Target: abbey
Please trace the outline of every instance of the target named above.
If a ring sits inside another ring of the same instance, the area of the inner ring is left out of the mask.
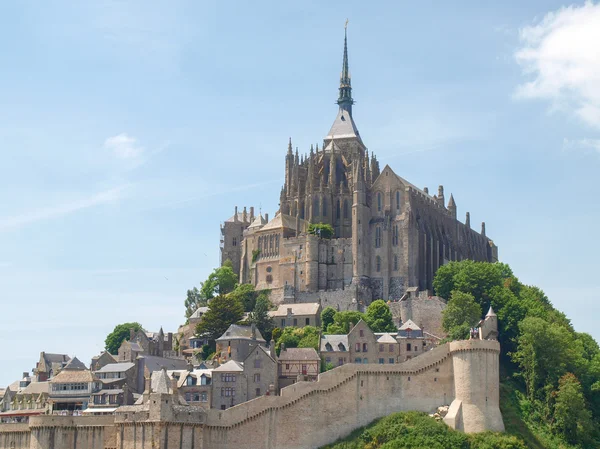
[[[252,283],[257,288],[271,290],[274,303],[293,297],[295,301],[309,300],[308,293],[348,290],[336,304],[349,309],[348,301],[367,304],[374,299],[400,299],[409,287],[431,291],[434,274],[441,265],[453,260],[497,261],[497,247],[486,235],[484,222],[480,233],[471,229],[468,211],[464,224],[457,219],[457,206],[451,194],[447,203],[442,185],[432,197],[426,188],[421,190],[398,175],[387,165],[381,171],[379,162],[363,141],[353,118],[353,100],[348,60],[347,39],[345,35],[342,69],[337,103],[340,108],[320,150],[318,145],[304,155],[294,152],[291,139],[285,157],[285,181],[280,196],[280,209],[271,221],[266,214],[255,216],[254,209],[238,211],[222,225],[221,261],[230,260],[242,283]],[[334,230],[334,238],[326,239],[308,232],[310,223],[330,224]]]

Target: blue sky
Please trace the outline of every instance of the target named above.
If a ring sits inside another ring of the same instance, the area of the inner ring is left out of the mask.
[[[509,263],[522,282],[542,287],[556,306],[567,313],[578,329],[600,339],[596,316],[600,313],[597,261],[600,245],[596,233],[600,212],[597,183],[600,153],[600,5],[579,3],[569,7],[558,1],[456,2],[331,2],[63,1],[25,1],[0,3],[0,175],[0,301],[5,342],[0,351],[0,385],[6,385],[34,366],[40,351],[67,353],[86,361],[103,349],[103,340],[117,323],[136,320],[150,330],[175,330],[183,319],[185,291],[205,278],[218,263],[219,223],[232,215],[234,206],[254,206],[273,215],[277,208],[288,136],[302,152],[323,139],[336,114],[337,83],[341,66],[344,19],[349,18],[349,53],[355,104],[354,116],[367,147],[399,174],[416,185],[435,190],[440,183],[455,197],[462,220],[467,210],[475,227],[485,220],[488,234],[498,245],[502,261]]]

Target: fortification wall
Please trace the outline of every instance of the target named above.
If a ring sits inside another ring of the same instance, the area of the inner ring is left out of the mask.
[[[251,449],[284,449],[320,447],[348,434],[358,427],[366,425],[373,420],[397,411],[414,410],[430,412],[440,405],[450,403],[454,396],[454,386],[451,362],[447,344],[404,363],[396,365],[366,365],[348,364],[319,375],[318,382],[300,382],[283,389],[279,397],[262,397],[223,411],[211,410],[207,416],[207,424],[204,430],[204,448],[223,449],[239,446]]]
[[[116,449],[116,437],[113,416],[80,417],[60,416],[41,416],[30,418],[29,427],[31,435],[29,449]]]
[[[203,434],[201,423],[196,425],[187,423],[159,422],[130,422],[118,424],[117,437],[117,449],[124,449],[198,449],[204,447],[202,442]]]
[[[0,424],[0,449],[30,449],[30,432],[28,424],[24,423],[17,423],[13,424]]]

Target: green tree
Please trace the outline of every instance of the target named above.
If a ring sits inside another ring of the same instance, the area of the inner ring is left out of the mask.
[[[482,309],[475,301],[472,295],[468,293],[464,293],[460,291],[452,291],[447,307],[442,311],[442,325],[445,331],[455,338],[467,338],[469,328],[476,326],[482,315]],[[463,335],[466,329],[467,335]]]
[[[357,324],[361,319],[365,320],[365,316],[363,313],[356,311],[343,311],[337,312],[334,316],[334,323],[328,327],[328,333],[330,333],[329,330],[332,326],[335,326],[336,333],[343,334],[347,334],[353,326]],[[341,332],[337,331],[341,330]]]
[[[313,224],[311,223],[308,228],[308,234],[316,235],[321,238],[328,239],[332,238],[334,235],[334,230],[332,226],[328,224],[324,223],[319,223]]]
[[[196,328],[196,335],[201,336],[207,336],[211,344],[224,333],[230,325],[238,322],[242,319],[244,312],[242,304],[234,298],[223,295],[220,295],[213,298],[208,304],[208,311],[202,317]]]
[[[512,272],[507,264],[497,263],[477,262],[470,260],[461,261],[454,261],[440,267],[437,271],[433,283],[436,294],[444,298],[448,299],[454,290],[472,294],[475,299],[482,307],[489,303],[488,292],[494,287],[504,287],[505,281],[508,277],[512,277]]]
[[[230,261],[226,261],[221,267],[214,269],[212,273],[208,277],[206,281],[201,284],[201,288],[200,290],[203,297],[210,300],[217,295],[225,295],[233,291],[236,287],[238,278],[233,269]]]
[[[235,289],[228,295],[238,300],[242,303],[245,312],[250,312],[254,310],[258,294],[252,284],[240,284],[235,287]]]
[[[575,444],[585,443],[591,439],[591,432],[592,424],[590,411],[587,408],[581,385],[576,377],[572,373],[568,373],[560,378],[555,403],[553,429],[556,433],[562,434],[568,442]]]
[[[512,355],[513,360],[521,369],[521,375],[524,379],[528,394],[531,399],[538,398],[543,400],[542,394],[546,393],[556,386],[559,378],[570,371],[576,373],[581,372],[584,363],[582,343],[574,338],[570,331],[563,326],[553,323],[549,323],[540,318],[534,317],[528,317],[519,323],[519,335],[517,343],[517,349]]]
[[[367,308],[365,320],[373,332],[393,332],[397,331],[397,326],[394,324],[392,314],[389,307],[384,301],[380,299],[372,302]]]
[[[275,327],[273,319],[267,314],[271,307],[271,304],[266,295],[259,295],[254,308],[247,322],[255,324],[257,328],[268,343],[271,339],[273,330]]]
[[[198,308],[202,306],[206,306],[207,302],[206,298],[202,294],[195,286],[191,289],[187,290],[187,294],[185,302],[186,311],[185,314],[187,320]]]
[[[334,317],[337,312],[333,307],[327,306],[321,313],[321,323],[322,329],[326,330],[330,324],[334,323]]]
[[[284,344],[286,348],[314,348],[318,351],[319,339],[319,332],[317,328],[312,326],[306,326],[302,328],[289,327],[284,328],[276,343],[276,348],[279,353],[282,344]]]
[[[128,323],[124,323],[117,325],[111,333],[106,336],[105,343],[105,348],[110,354],[116,355],[120,346],[124,340],[129,340],[130,336],[130,329],[132,329],[136,332],[143,329],[140,323],[134,322],[130,322]]]

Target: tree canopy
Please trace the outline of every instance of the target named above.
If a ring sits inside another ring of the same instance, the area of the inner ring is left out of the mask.
[[[321,325],[324,330],[326,330],[330,324],[334,323],[334,317],[337,312],[333,307],[329,306],[325,308],[324,308],[321,313]]]
[[[281,332],[277,332],[278,339],[276,341],[276,349],[279,354],[282,345],[283,343],[286,348],[315,348],[318,352],[319,340],[319,332],[317,328],[312,326],[306,326],[302,328],[290,327],[284,328]],[[274,336],[277,333],[273,332]]]
[[[479,321],[482,315],[482,310],[479,304],[476,303],[473,297],[470,293],[465,293],[458,291],[453,291],[447,306],[442,313],[442,324],[444,329],[452,339],[462,339],[467,338],[470,328],[474,327]]]
[[[193,287],[192,289],[187,290],[187,293],[185,303],[186,310],[185,315],[188,319],[198,308],[202,306],[206,306],[207,300],[197,288]]]
[[[398,330],[396,325],[394,324],[392,314],[387,304],[382,300],[375,300],[367,308],[365,316],[365,320],[373,332],[395,332]]]
[[[323,223],[319,223],[313,224],[311,223],[308,228],[308,234],[312,234],[321,238],[328,239],[332,238],[334,235],[334,231],[333,227],[329,224]]]
[[[225,295],[220,295],[213,298],[208,304],[208,311],[202,317],[196,328],[196,335],[201,336],[207,336],[209,341],[212,343],[224,333],[231,324],[238,323],[242,318],[244,314],[243,306],[239,300]]]
[[[211,299],[217,295],[224,295],[233,291],[237,284],[238,277],[234,272],[230,261],[226,261],[226,263],[222,266],[213,270],[213,271],[208,277],[206,281],[202,283],[200,290],[204,298]]]
[[[130,322],[128,323],[123,323],[115,326],[114,330],[109,334],[107,336],[105,340],[105,349],[111,354],[116,355],[118,352],[118,350],[124,340],[129,340],[130,336],[130,329],[133,329],[135,331],[144,330],[140,323],[134,322]]]
[[[251,324],[255,324],[257,328],[260,332],[264,339],[268,342],[271,340],[273,330],[275,327],[273,319],[267,314],[271,307],[271,303],[266,294],[260,294],[257,299],[253,310],[250,314],[248,321]]]

